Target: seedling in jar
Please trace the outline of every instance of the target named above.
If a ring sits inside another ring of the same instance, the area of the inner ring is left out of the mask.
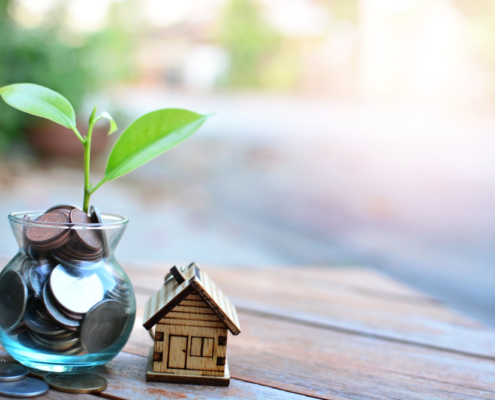
[[[117,130],[117,125],[113,118],[106,111],[98,115],[96,106],[89,118],[88,132],[81,134],[76,127],[76,118],[74,110],[69,101],[60,94],[45,87],[28,83],[21,83],[0,87],[0,95],[6,103],[17,109],[33,115],[45,118],[72,130],[84,147],[84,190],[83,209],[87,214],[91,195],[106,182],[116,179],[132,171],[172,148],[195,133],[211,115],[203,115],[187,110],[170,108],[153,111],[138,118],[126,128],[116,142],[110,153],[103,178],[98,183],[94,184],[90,181],[91,148],[93,129],[98,120],[105,119],[110,123],[109,135]]]

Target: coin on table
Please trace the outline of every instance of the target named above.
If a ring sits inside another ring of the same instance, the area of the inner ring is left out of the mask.
[[[81,325],[80,339],[83,346],[89,353],[94,353],[106,349],[115,343],[122,333],[127,321],[125,310],[123,306],[116,300],[105,300],[93,307],[85,316]]]
[[[82,272],[68,268],[62,265],[58,265],[52,272],[49,280],[51,292],[57,303],[72,313],[84,314],[92,307],[103,299],[104,293],[102,282],[96,274],[87,275]]]
[[[15,271],[7,271],[0,280],[0,326],[7,331],[15,328],[21,321],[25,313],[28,296],[28,288],[21,275]]]
[[[49,315],[60,324],[67,327],[76,328],[80,326],[80,321],[68,317],[61,312],[59,310],[56,305],[55,301],[50,291],[48,283],[44,285],[42,298],[43,298],[44,305]]]
[[[104,391],[107,386],[107,382],[105,378],[94,374],[89,373],[67,374],[56,374],[50,373],[44,377],[45,382],[53,389],[64,392],[73,393],[96,393]]]
[[[45,394],[49,390],[49,386],[46,382],[33,378],[28,377],[21,380],[10,382],[0,382],[0,396],[17,397],[34,397],[39,396]]]
[[[10,381],[14,381],[23,379],[27,376],[29,372],[28,368],[20,364],[11,362],[4,362],[0,364],[0,382]]]

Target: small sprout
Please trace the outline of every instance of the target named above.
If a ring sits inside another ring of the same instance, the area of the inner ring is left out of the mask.
[[[118,139],[110,153],[103,179],[95,185],[90,182],[90,165],[91,143],[94,125],[101,119],[107,119],[110,124],[109,135],[117,130],[117,125],[113,118],[105,111],[96,117],[96,106],[92,111],[89,121],[88,131],[85,136],[81,135],[76,126],[76,119],[73,107],[65,97],[45,87],[33,84],[22,83],[0,87],[0,95],[7,104],[24,112],[51,120],[73,131],[79,139],[84,147],[84,168],[85,176],[83,210],[88,212],[90,196],[101,186],[106,182],[120,177],[132,171],[172,148],[195,133],[211,115],[203,115],[182,109],[162,109],[150,112],[140,117],[129,125]]]

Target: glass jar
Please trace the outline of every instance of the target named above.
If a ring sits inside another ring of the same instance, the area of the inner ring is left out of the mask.
[[[95,207],[90,210],[90,218],[80,210],[74,211],[69,222],[64,218],[77,208],[68,206],[59,206],[67,209],[53,209],[49,220],[43,221],[43,212],[17,212],[9,215],[10,224],[19,245],[19,253],[5,266],[0,275],[0,342],[11,356],[26,366],[47,371],[60,372],[82,370],[108,362],[116,356],[128,340],[134,324],[136,308],[135,296],[130,280],[115,258],[114,253],[128,222],[127,218],[113,214],[100,215]],[[59,222],[53,215],[61,217]]]

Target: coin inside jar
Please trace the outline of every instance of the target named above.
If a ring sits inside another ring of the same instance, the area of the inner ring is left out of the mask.
[[[17,363],[7,362],[0,363],[0,382],[9,381],[14,381],[18,380],[23,379],[27,376],[29,372],[28,368],[22,365]]]
[[[51,292],[56,301],[70,313],[83,314],[87,312],[92,307],[103,299],[104,293],[102,282],[96,274],[86,275],[80,271],[69,268],[62,265],[58,265],[51,274],[49,281]]]
[[[66,329],[53,323],[38,317],[37,313],[34,310],[34,306],[28,306],[24,315],[24,320],[28,328],[38,333],[46,335],[57,335],[61,334],[66,333]]]
[[[102,242],[96,230],[92,229],[76,229],[75,234],[85,246],[92,250],[100,250],[102,246]],[[88,215],[84,212],[80,210],[72,210],[70,214],[70,222],[77,224],[91,224],[92,222]]]
[[[105,300],[93,307],[85,316],[81,325],[81,335],[80,339],[83,346],[89,353],[94,353],[106,349],[115,343],[122,333],[127,321],[125,310],[123,306],[116,300]]]
[[[30,377],[28,377],[21,380],[10,382],[0,382],[0,395],[10,397],[34,397],[42,395],[49,391],[49,387],[46,382]]]
[[[44,378],[45,382],[52,388],[59,391],[71,393],[97,393],[105,390],[107,386],[107,382],[105,378],[94,374],[88,373],[66,374],[59,374],[49,373]]]
[[[60,224],[60,226],[46,226],[33,224],[27,227],[26,232],[26,236],[31,245],[44,250],[50,250],[51,248],[55,248],[67,241],[70,235],[70,231],[63,224],[69,222],[69,217],[66,213],[58,211],[52,211],[42,215],[35,219],[35,222],[41,223],[45,222],[48,224]]]
[[[0,280],[0,326],[7,331],[15,328],[21,321],[25,313],[27,304],[28,294],[27,286],[22,277],[17,271],[6,271]]]
[[[101,214],[98,207],[94,206],[90,206],[90,218],[93,223],[103,225],[104,222]],[[103,249],[103,256],[106,257],[110,254],[110,248],[108,243],[108,239],[106,234],[105,229],[102,229],[98,231],[101,237]]]
[[[72,319],[68,317],[58,310],[52,295],[50,291],[48,283],[45,283],[43,290],[43,299],[44,305],[49,315],[55,320],[62,325],[67,327],[76,328],[80,325],[80,321]]]

